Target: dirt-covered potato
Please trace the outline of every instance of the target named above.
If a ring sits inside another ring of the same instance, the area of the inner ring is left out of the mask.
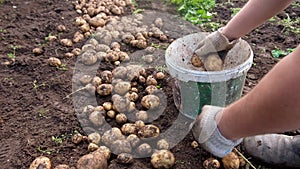
[[[94,109],[94,111],[100,111],[100,112],[104,114],[102,115],[105,115],[104,110],[105,109],[101,106],[96,106]]]
[[[230,153],[224,157],[222,158],[222,162],[225,169],[237,169],[239,168],[239,164],[240,164],[238,156],[237,157],[236,153],[232,152]]]
[[[136,114],[136,119],[144,122],[148,120],[148,113],[145,111],[141,110],[137,112],[136,112],[135,116]]]
[[[133,162],[133,155],[128,153],[122,153],[118,155],[117,158],[117,162],[123,164],[129,164]]]
[[[93,154],[99,153],[104,155],[107,160],[110,158],[111,154],[111,152],[109,148],[105,146],[100,146],[99,148],[92,153]]]
[[[157,78],[155,79],[161,80],[165,78],[165,74],[162,72],[157,72],[155,76]]]
[[[120,95],[124,95],[126,93],[131,89],[131,85],[130,82],[121,81],[123,82],[118,82],[114,87],[114,92]]]
[[[98,149],[99,147],[97,144],[93,143],[89,143],[88,147],[88,151],[92,152]]]
[[[43,53],[43,49],[38,47],[36,49],[35,47],[32,51],[35,55],[39,55]]]
[[[81,83],[85,85],[91,82],[92,78],[90,75],[84,75],[80,77],[79,80]]]
[[[106,115],[110,118],[112,119],[115,118],[117,113],[113,110],[110,110],[106,112]]]
[[[95,109],[95,107],[91,105],[89,105],[85,106],[82,110],[82,113],[88,115],[94,111]]]
[[[157,149],[162,150],[162,149],[167,150],[170,148],[170,145],[167,140],[163,139],[162,139],[158,141],[157,144]]]
[[[130,106],[130,101],[126,98],[116,94],[112,96],[113,105],[116,111],[117,111],[121,113],[123,113],[128,112],[129,104]]]
[[[138,70],[140,69],[140,66],[136,66],[132,65],[131,66],[127,66],[127,79],[128,81],[132,81],[139,77],[140,75]]]
[[[130,61],[130,57],[126,52],[118,51],[119,60],[125,62]]]
[[[152,152],[152,148],[148,143],[144,143],[142,144],[137,147],[137,151],[140,156],[145,157],[150,156]]]
[[[103,83],[111,83],[112,81],[113,75],[111,71],[107,70],[104,70],[106,71],[102,71],[100,74],[100,78],[101,77]]]
[[[117,123],[119,124],[123,124],[127,122],[127,120],[128,120],[126,115],[124,113],[120,113],[118,114],[117,114],[115,118]]]
[[[47,61],[49,62],[47,63],[51,66],[53,66],[57,67],[62,65],[62,62],[60,61],[61,60],[55,57],[50,57]]]
[[[109,130],[103,133],[102,137],[102,141],[106,146],[110,146],[112,143],[113,142],[117,140],[124,139],[125,137],[122,133],[120,129],[116,127],[114,127]]]
[[[154,60],[154,55],[150,54],[144,56],[144,61],[149,64],[153,62]]]
[[[110,84],[102,84],[98,86],[96,90],[97,90],[97,93],[101,96],[106,96],[111,94],[113,90],[113,86]]]
[[[136,120],[138,121],[135,121],[136,128],[139,130],[145,126],[145,125],[144,121],[140,120]]]
[[[133,149],[134,148],[140,143],[140,141],[139,137],[135,134],[129,134],[131,135],[127,136],[126,140],[129,141]]]
[[[102,105],[105,111],[106,110],[107,111],[112,110],[113,104],[110,102],[104,102]]]
[[[75,56],[79,56],[81,53],[81,49],[79,48],[74,48],[72,51],[72,52]]]
[[[143,97],[141,101],[142,106],[150,110],[154,109],[159,107],[160,101],[159,97],[158,97],[154,95],[147,95]]]
[[[86,23],[86,20],[81,17],[77,17],[76,16],[75,21],[76,26],[80,26]]]
[[[37,157],[31,164],[29,168],[30,169],[51,169],[51,162],[49,158],[44,156],[39,156],[41,157]]]
[[[153,94],[159,90],[156,86],[152,85],[148,85],[150,86],[147,86],[145,90],[147,93],[148,94]]]
[[[118,66],[120,67],[115,67],[117,68],[113,69],[112,74],[113,74],[113,78],[116,79],[120,78],[121,79],[125,79],[127,75],[127,68],[123,66]]]
[[[204,66],[207,71],[221,71],[223,68],[223,63],[222,59],[217,55],[219,54],[210,54],[205,60],[204,62]]]
[[[111,51],[107,53],[104,59],[106,62],[114,62],[119,60],[119,56],[117,51]]]
[[[85,33],[90,31],[90,29],[91,29],[89,24],[87,23],[85,23],[79,27],[80,30]]]
[[[135,38],[131,33],[127,33],[122,36],[122,41],[127,44],[128,44],[133,40],[135,40]]]
[[[74,53],[69,52],[65,53],[64,57],[65,56],[67,58],[72,58],[76,55],[72,54]]]
[[[107,167],[107,160],[104,154],[98,153],[92,153],[85,155],[80,158],[77,162],[77,169],[106,169]]]
[[[120,51],[121,46],[119,42],[112,42],[110,46],[112,50],[113,49],[114,50],[119,49]]]
[[[103,44],[99,44],[95,46],[95,50],[98,52],[103,52],[107,53],[110,49],[111,48],[107,45]]]
[[[89,83],[90,84],[88,84],[84,87],[86,91],[87,91],[92,95],[94,95],[96,90],[96,87],[93,85]]]
[[[193,66],[198,67],[202,67],[203,66],[203,62],[201,61],[200,57],[195,54],[191,57],[191,62]]]
[[[149,138],[158,137],[160,133],[160,129],[156,126],[151,124],[147,125],[146,125],[138,131],[138,136],[141,138]]]
[[[220,163],[217,159],[211,158],[209,158],[203,162],[203,167],[206,169],[216,169],[220,168]]]
[[[81,32],[77,31],[76,33],[75,31],[73,38],[73,42],[77,43],[83,41],[85,37],[84,36]]]
[[[80,59],[81,62],[85,65],[92,65],[96,63],[98,58],[97,57],[95,54],[97,53],[93,50],[89,50],[81,54],[79,59]]]
[[[136,110],[136,107],[135,102],[130,102],[128,107],[127,112],[130,113]]]
[[[156,79],[151,75],[147,77],[146,81],[146,85],[148,86],[152,85],[157,86],[158,83]]]
[[[102,81],[100,77],[96,76],[94,77],[93,77],[91,81],[92,85],[95,85],[93,86],[97,87],[102,84]]]
[[[61,39],[60,42],[63,46],[69,47],[73,46],[73,44],[72,40],[68,39]]]
[[[93,54],[97,52],[94,52],[95,48],[95,46],[91,44],[86,44],[84,45],[83,45],[81,50],[83,51],[81,52],[88,52],[93,51]]]
[[[132,87],[131,89],[131,93],[132,92],[138,93],[139,91],[136,87]]]
[[[99,145],[98,144],[100,143],[101,139],[101,137],[99,133],[95,132],[88,135],[88,137],[89,142]]]
[[[121,128],[121,130],[124,135],[137,134],[137,129],[135,124],[131,123],[128,123],[124,124]]]
[[[83,140],[83,135],[79,134],[81,133],[77,133],[73,135],[72,134],[71,140],[74,144],[78,144],[82,142]]]
[[[157,151],[156,151],[152,154],[151,159],[151,163],[154,168],[163,168],[167,169],[172,167],[173,166],[175,162],[175,158],[173,154],[173,153],[168,150],[159,150]]]
[[[96,17],[92,17],[92,18],[88,20],[88,23],[92,26],[97,28],[98,27],[102,27],[106,24],[106,20],[103,19],[99,17],[95,16]]]
[[[61,164],[57,166],[53,169],[71,169],[71,167],[65,164]]]
[[[89,116],[89,120],[90,120],[92,124],[98,127],[102,125],[105,121],[105,119],[103,115],[103,112],[97,111],[93,111]]]
[[[125,97],[130,101],[134,102],[138,100],[139,96],[136,92],[129,92],[125,94]]]
[[[123,140],[117,140],[112,143],[110,149],[111,147],[112,152],[115,154],[126,153],[130,153],[132,152],[132,148],[130,142],[125,139],[121,139]]]

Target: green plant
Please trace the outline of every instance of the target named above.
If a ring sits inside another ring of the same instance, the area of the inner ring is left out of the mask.
[[[280,20],[279,20],[278,24],[283,26],[283,29],[280,31],[285,33],[292,32],[296,34],[300,35],[300,28],[296,26],[300,23],[300,19],[298,18],[294,20],[293,21],[287,13],[287,18]]]
[[[274,58],[278,58],[282,56],[285,56],[294,51],[296,49],[288,48],[286,50],[282,50],[276,47],[275,48],[275,49],[271,51],[271,53]]]
[[[44,109],[40,109],[38,112],[40,117],[45,117],[45,114],[50,110]]]
[[[160,66],[155,66],[155,68],[157,71],[166,72],[168,68],[167,67],[166,65],[158,65]]]
[[[33,84],[33,88],[36,89],[37,89],[42,86],[45,86],[47,84],[43,83],[39,84],[37,80],[34,80],[32,84]]]
[[[52,152],[52,151],[47,149],[45,150],[43,149],[39,146],[37,149],[37,151],[48,154],[49,156]]]
[[[134,14],[141,13],[145,10],[141,9],[136,9],[133,13]]]
[[[68,69],[66,65],[64,64],[60,64],[62,65],[55,67],[59,70],[67,71]]]
[[[51,138],[53,142],[54,140],[55,144],[62,144],[64,139],[64,135],[60,136],[62,137],[58,137],[52,136]]]
[[[16,57],[16,50],[20,47],[16,45],[12,45],[11,44],[10,49],[12,49],[12,52],[7,54],[8,58],[13,59],[17,58]]]
[[[235,16],[241,9],[242,8],[232,8],[232,12],[231,16]]]
[[[213,15],[212,15],[211,11],[215,6],[215,0],[170,0],[171,2],[172,3],[177,5],[178,6],[179,6],[177,10],[180,13],[184,16],[184,18],[194,24],[201,24],[210,21]]]
[[[222,24],[218,22],[206,22],[208,23],[204,23],[203,26],[206,30],[211,31],[213,31],[211,32],[218,30],[221,26],[222,28]]]

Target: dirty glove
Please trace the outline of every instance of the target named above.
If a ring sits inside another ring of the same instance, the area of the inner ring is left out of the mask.
[[[268,163],[275,164],[282,164],[288,167],[300,167],[300,135],[296,136],[289,136],[281,134],[268,134],[264,135],[261,135],[250,137],[245,138],[243,142],[246,150],[250,155],[260,159],[261,160]]]
[[[205,57],[210,54],[213,53],[217,53],[217,52],[230,50],[235,44],[239,42],[240,39],[235,40],[231,41],[224,35],[221,32],[222,28],[220,28],[220,29],[210,34],[203,40],[199,43],[194,53],[201,58]]]
[[[218,123],[215,119],[216,115],[223,112],[224,108],[215,106],[204,106],[200,115],[198,116],[193,124],[192,131],[194,137],[204,149],[208,151],[214,155],[221,158],[225,156],[230,153],[235,146],[241,143],[242,139],[237,140],[235,141],[226,139],[220,132],[217,126]]]

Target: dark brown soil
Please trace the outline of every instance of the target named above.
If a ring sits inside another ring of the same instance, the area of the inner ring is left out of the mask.
[[[50,158],[54,167],[60,164],[67,164],[75,167],[78,159],[88,153],[86,142],[76,145],[71,142],[70,137],[76,132],[84,133],[78,120],[71,99],[64,98],[72,92],[72,77],[76,58],[67,59],[63,57],[64,53],[72,49],[59,45],[58,41],[49,42],[44,39],[50,34],[59,35],[59,38],[71,38],[78,29],[73,23],[74,19],[77,15],[70,0],[26,0],[4,0],[0,5],[0,91],[0,140],[1,144],[0,151],[0,169],[22,169],[29,168],[30,163],[38,156],[43,155]],[[276,47],[283,49],[290,48],[295,48],[300,41],[298,35],[292,32],[282,33],[283,27],[273,22],[267,22],[248,35],[244,39],[250,43],[255,54],[254,63],[247,76],[244,93],[248,93],[259,81],[278,61],[271,56],[270,52]],[[176,163],[172,168],[179,169],[203,168],[202,164],[204,160],[212,156],[199,147],[195,149],[191,147],[191,143],[194,139],[190,133],[184,139],[171,150],[176,158]],[[178,115],[178,112],[174,105],[172,97],[172,83],[167,79],[161,82],[164,92],[168,98],[167,107],[164,113],[154,124],[158,125],[163,131],[169,128]],[[245,2],[229,3],[222,0],[216,9],[217,15],[214,20],[223,23],[229,20],[231,16],[230,9],[234,7],[241,7]],[[140,8],[151,9],[158,11],[176,14],[176,10],[171,6],[159,1],[136,0]],[[124,165],[116,164],[113,156],[110,160],[111,168],[151,168],[150,158],[136,159],[132,165]],[[47,64],[47,59],[52,56],[61,58],[68,70],[60,70]],[[300,14],[299,7],[289,7],[285,12],[293,19],[297,18]],[[18,46],[15,55],[15,61],[8,65],[4,64],[10,60],[6,54],[13,53],[11,46]],[[183,33],[169,32],[168,36],[175,39],[186,34],[195,32],[196,28],[192,31]],[[58,24],[63,24],[68,28],[67,32],[59,34],[56,29]],[[45,51],[40,55],[34,55],[31,50],[36,47],[42,47]],[[254,160],[256,166],[263,165],[268,165]],[[111,69],[111,65],[102,65],[101,68]],[[277,16],[281,18],[287,17],[283,12]],[[81,47],[84,43],[78,43],[73,47]],[[98,103],[105,102],[98,97]],[[55,138],[60,138],[62,142],[57,142]],[[131,52],[136,49],[127,48]],[[279,168],[275,166],[268,167]]]

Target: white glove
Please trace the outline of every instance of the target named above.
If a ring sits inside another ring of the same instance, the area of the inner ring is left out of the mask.
[[[217,123],[215,119],[216,115],[223,112],[224,108],[215,106],[204,106],[201,113],[197,118],[193,124],[192,130],[194,138],[199,142],[204,149],[216,156],[221,158],[225,156],[231,152],[235,146],[236,146],[242,142],[242,139],[236,140],[230,140],[225,138],[220,132],[217,126]]]

